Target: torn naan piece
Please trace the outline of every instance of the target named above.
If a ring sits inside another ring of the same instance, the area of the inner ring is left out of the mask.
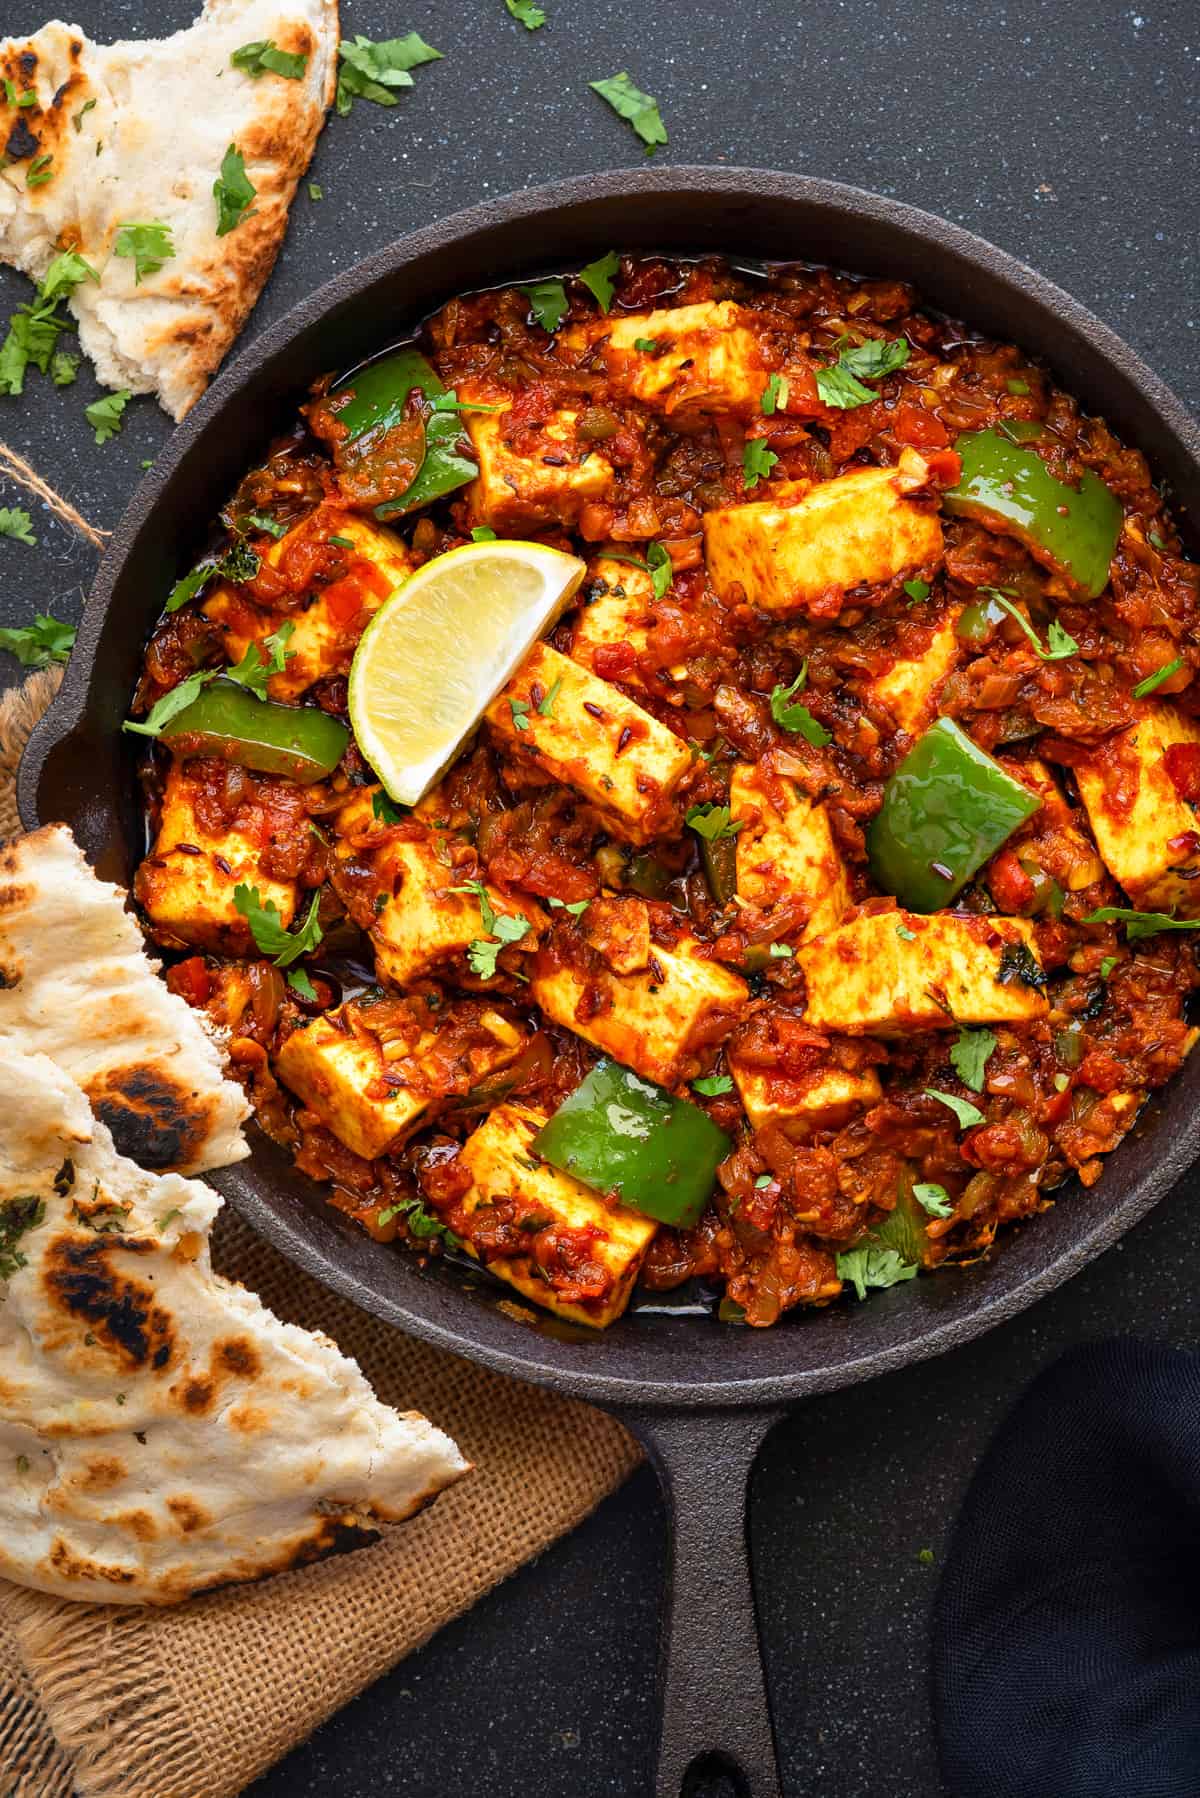
[[[224,1075],[220,1050],[193,1008],[166,988],[145,950],[142,934],[119,889],[96,877],[66,826],[54,825],[15,839],[0,849],[0,1045],[12,1053],[48,1055],[80,1085],[122,1152],[148,1168],[194,1173],[239,1161],[249,1152],[240,1127],[251,1111],[242,1089]]]
[[[69,298],[82,342],[101,382],[138,393],[156,392],[167,413],[180,420],[199,397],[252,310],[281,246],[296,185],[307,167],[335,90],[339,29],[337,0],[210,0],[194,25],[167,38],[96,45],[77,27],[53,20],[28,39],[0,39],[0,165],[0,258],[39,281],[59,249],[77,248],[100,278],[79,283]],[[255,194],[237,223],[221,237],[214,187],[231,144],[239,151]],[[155,270],[115,253],[120,226],[151,223],[167,226],[173,253]],[[304,58],[299,79],[267,66],[256,74],[230,62],[234,51],[269,42],[287,58]]]
[[[251,1292],[212,1273],[207,1235],[220,1200],[201,1183],[146,1172],[119,1156],[76,1085],[44,1056],[24,1057],[0,1046],[0,1081],[22,1098],[0,1121],[0,1576],[49,1593],[88,1601],[169,1604],[226,1583],[263,1577],[378,1539],[378,1524],[406,1519],[469,1469],[453,1442],[418,1413],[399,1414],[377,1400],[359,1368],[327,1338],[279,1321]]]

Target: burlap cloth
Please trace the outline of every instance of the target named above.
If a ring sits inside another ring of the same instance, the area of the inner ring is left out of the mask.
[[[454,1435],[476,1470],[414,1521],[389,1531],[379,1545],[252,1587],[232,1589],[170,1611],[71,1605],[0,1582],[0,1798],[221,1798],[239,1791],[343,1704],[537,1552],[582,1520],[637,1464],[641,1451],[619,1423],[592,1409],[501,1378],[379,1325],[299,1273],[226,1210],[215,1227],[214,1260],[221,1271],[247,1283],[283,1318],[325,1331],[357,1360],[381,1397],[399,1408],[417,1407]],[[17,830],[12,778],[24,739],[57,688],[57,671],[48,671],[0,701],[0,839]]]

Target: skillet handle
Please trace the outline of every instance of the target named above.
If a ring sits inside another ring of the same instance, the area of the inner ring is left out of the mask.
[[[758,1449],[781,1410],[636,1412],[623,1415],[647,1450],[662,1486],[668,1516],[669,1556],[661,1651],[660,1692],[662,1719],[656,1788],[657,1798],[679,1798],[691,1788],[686,1776],[725,1775],[739,1798],[780,1798],[780,1785],[752,1589],[747,1524],[748,1480]]]

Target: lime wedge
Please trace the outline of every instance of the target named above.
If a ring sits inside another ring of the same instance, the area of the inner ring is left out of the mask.
[[[462,546],[428,562],[409,578],[377,611],[356,649],[349,680],[349,711],[358,746],[392,798],[405,805],[415,805],[450,763],[488,705],[513,674],[536,640],[554,623],[576,591],[586,571],[583,561],[533,542],[497,540]]]

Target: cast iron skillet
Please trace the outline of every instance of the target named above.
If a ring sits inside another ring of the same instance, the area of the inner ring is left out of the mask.
[[[129,741],[119,735],[145,639],[171,583],[189,563],[219,505],[315,376],[373,353],[456,292],[578,265],[613,247],[812,260],[914,281],[929,303],[1046,359],[1062,384],[1146,453],[1196,533],[1200,523],[1200,432],[1171,393],[1110,331],[1058,289],[985,242],[926,213],[842,185],[762,171],[677,167],[587,176],[481,205],[411,235],[322,287],[242,354],[185,422],[138,490],[103,559],[58,701],[33,736],[20,772],[19,801],[24,824],[66,820],[103,874],[127,882],[141,853]],[[660,1472],[672,1521],[673,1546],[664,1640],[659,1798],[675,1798],[689,1767],[720,1768],[756,1798],[780,1791],[749,1580],[745,1511],[748,1475],[758,1444],[788,1403],[942,1352],[1013,1316],[1108,1247],[1167,1191],[1200,1149],[1200,1057],[1164,1092],[1153,1121],[1120,1149],[1094,1191],[1071,1190],[1032,1227],[1011,1233],[991,1260],[758,1331],[723,1328],[700,1316],[630,1315],[597,1341],[568,1341],[518,1325],[445,1266],[423,1273],[408,1256],[377,1244],[330,1207],[274,1146],[256,1134],[253,1158],[215,1181],[241,1213],[295,1263],[382,1319],[487,1366],[614,1409],[641,1437]]]

